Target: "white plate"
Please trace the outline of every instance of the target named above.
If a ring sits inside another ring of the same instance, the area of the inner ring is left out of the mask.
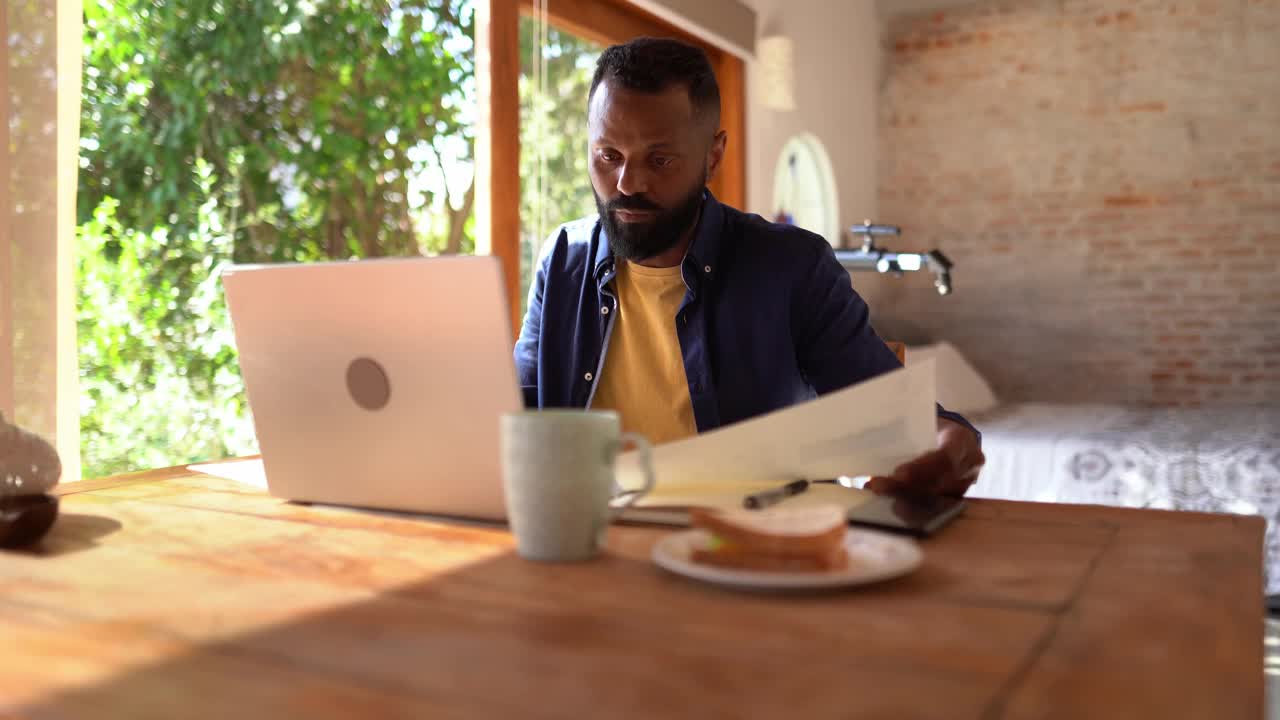
[[[694,579],[737,588],[767,590],[819,589],[869,584],[902,576],[916,569],[923,561],[923,554],[917,543],[909,538],[861,529],[849,529],[845,542],[850,561],[845,568],[837,570],[804,572],[773,572],[725,568],[697,563],[692,560],[692,548],[706,541],[708,534],[705,530],[693,529],[668,535],[654,546],[652,556],[655,563],[669,571]]]

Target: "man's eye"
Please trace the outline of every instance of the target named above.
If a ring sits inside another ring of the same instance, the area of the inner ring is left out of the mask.
[[[599,157],[602,161],[610,163],[615,163],[619,161],[619,156],[615,153],[606,151],[599,153]]]
[[[665,156],[655,156],[653,162],[656,167],[663,168],[670,166],[674,162],[673,158]]]

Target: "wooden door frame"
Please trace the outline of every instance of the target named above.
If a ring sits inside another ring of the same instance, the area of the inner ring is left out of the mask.
[[[520,280],[519,71],[519,16],[534,14],[533,0],[478,0],[476,7],[476,67],[480,123],[477,129],[476,175],[477,252],[487,251],[501,259],[514,333],[518,335],[523,311]],[[551,0],[547,12],[550,24],[603,45],[615,44],[643,35],[676,38],[705,49],[717,77],[721,95],[721,127],[728,135],[728,145],[719,170],[707,185],[720,201],[742,209],[746,198],[746,130],[745,65],[741,59],[727,51],[711,45],[624,0]]]
[[[0,11],[0,37],[6,40],[0,44],[0,411],[10,422],[14,422],[15,394],[14,338],[12,272],[13,254],[11,238],[10,216],[12,211],[9,189],[11,175],[9,145],[9,74],[7,8]]]

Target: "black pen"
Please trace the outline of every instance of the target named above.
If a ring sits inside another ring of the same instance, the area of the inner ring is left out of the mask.
[[[760,492],[745,497],[743,503],[745,508],[752,509],[761,509],[775,504],[787,498],[803,492],[810,486],[809,480],[801,479],[789,483],[778,488]]]

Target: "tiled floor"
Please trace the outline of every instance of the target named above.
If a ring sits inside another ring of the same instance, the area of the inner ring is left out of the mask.
[[[1274,619],[1267,620],[1267,629],[1265,637],[1264,670],[1266,679],[1266,693],[1267,720],[1280,720],[1280,619]]]

